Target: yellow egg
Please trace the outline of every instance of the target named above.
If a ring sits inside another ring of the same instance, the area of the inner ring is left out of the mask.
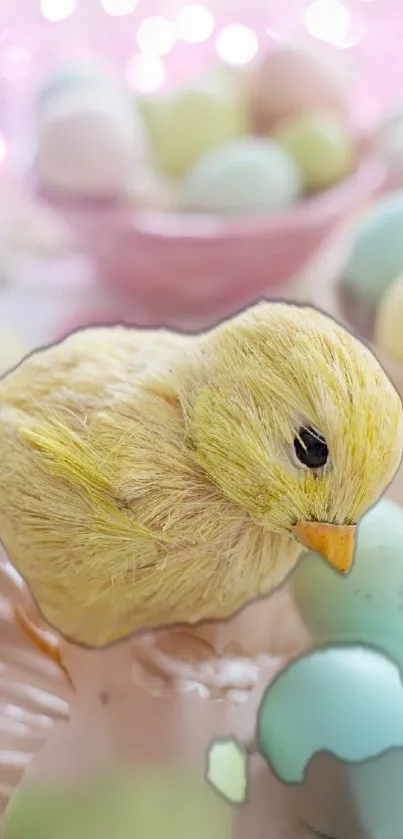
[[[140,110],[143,115],[157,163],[164,174],[170,178],[181,178],[199,158],[227,143],[249,133],[249,121],[247,105],[240,87],[233,76],[223,73],[217,74],[199,80],[188,87],[158,96],[154,96],[139,103]]]
[[[375,327],[375,342],[379,349],[399,362],[403,362],[403,275],[400,275],[387,289],[385,294],[381,300],[377,311]]]
[[[345,122],[330,113],[320,112],[315,112],[290,119],[275,132],[275,138],[294,159],[299,166],[304,177],[306,189],[312,191],[328,188],[347,176],[353,168],[355,161],[355,146],[353,138]]]

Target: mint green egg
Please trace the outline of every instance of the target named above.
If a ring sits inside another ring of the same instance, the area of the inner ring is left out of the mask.
[[[3,832],[3,839],[103,839],[156,839],[160,836],[169,839],[206,839],[231,839],[231,814],[229,809],[210,788],[201,774],[197,779],[191,772],[179,772],[172,766],[164,773],[150,770],[130,775],[123,772],[116,772],[76,790],[67,789],[59,790],[49,784],[26,781],[14,795],[6,811]]]
[[[403,272],[403,191],[399,190],[379,201],[363,219],[357,231],[346,268],[344,285],[357,297],[372,305],[376,305],[389,285],[395,278]]]
[[[186,209],[200,212],[232,215],[261,213],[287,208],[297,200],[302,190],[302,182],[299,170],[292,158],[274,141],[255,137],[248,137],[234,141],[207,155],[198,161],[185,179],[183,187],[183,201]]]
[[[311,192],[328,188],[349,175],[354,167],[356,160],[355,142],[347,124],[332,114],[314,112],[296,116],[279,127],[274,136],[282,146],[296,161],[303,174],[306,189]]]
[[[362,643],[374,646],[384,651],[403,667],[403,508],[384,498],[364,516],[358,526],[358,535],[353,568],[347,576],[341,576],[316,554],[308,553],[302,557],[290,579],[293,593],[297,607],[308,629],[319,644]]]
[[[396,665],[382,654],[362,647],[335,647],[317,650],[293,663],[279,675],[266,692],[259,710],[257,729],[257,742],[261,752],[279,778],[288,783],[301,783],[309,763],[316,754],[325,751],[348,763],[359,763],[379,755],[392,748],[403,747],[403,687],[399,670]]]

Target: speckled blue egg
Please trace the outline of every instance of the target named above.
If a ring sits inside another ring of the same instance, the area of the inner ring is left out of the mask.
[[[257,742],[261,752],[279,778],[287,783],[301,783],[309,763],[316,754],[326,751],[346,762],[360,762],[382,754],[388,749],[403,746],[403,688],[399,668],[382,654],[362,647],[334,647],[315,651],[294,662],[282,672],[267,690],[260,707],[257,728]]]
[[[186,209],[199,212],[233,215],[246,214],[255,214],[288,208],[300,197],[303,188],[302,175],[297,165],[289,154],[275,141],[254,137],[246,137],[229,143],[199,159],[189,172],[183,184],[183,202]]]
[[[403,270],[403,191],[397,191],[377,203],[362,221],[354,241],[346,271],[345,282],[346,288],[371,305],[375,305],[380,299],[386,288]]]
[[[318,643],[365,643],[384,650],[399,664],[403,664],[403,509],[389,500],[382,500],[365,515],[358,526],[358,536],[353,568],[347,576],[338,575],[327,563],[314,553],[307,553],[301,559],[291,577],[291,584],[298,609],[308,629]]]

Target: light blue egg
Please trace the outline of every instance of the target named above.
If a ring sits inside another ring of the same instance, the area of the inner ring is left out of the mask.
[[[326,751],[346,762],[361,762],[377,756],[394,747],[403,747],[403,686],[398,668],[382,654],[362,647],[336,647],[315,651],[291,664],[271,685],[263,698],[258,716],[257,742],[262,753],[280,779],[289,783],[302,783],[308,763],[316,754]]]
[[[379,201],[362,222],[355,239],[346,270],[345,284],[348,289],[368,303],[373,305],[377,303],[388,286],[403,270],[403,191],[398,191]]]
[[[353,568],[347,576],[341,576],[316,554],[308,553],[302,557],[290,579],[297,607],[308,629],[318,643],[364,643],[382,649],[399,664],[403,666],[403,509],[392,502],[383,499],[364,516],[358,526],[358,535]]]
[[[254,214],[287,208],[297,200],[302,191],[302,177],[297,165],[289,154],[281,148],[277,142],[255,137],[245,137],[232,142],[206,155],[195,164],[185,179],[183,187],[184,205],[186,209],[201,212],[235,215],[244,214]]]

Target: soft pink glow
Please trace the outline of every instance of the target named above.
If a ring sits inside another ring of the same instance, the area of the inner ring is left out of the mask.
[[[140,49],[145,55],[151,55],[164,56],[171,52],[174,47],[176,39],[176,34],[172,22],[160,16],[153,16],[144,20],[140,25],[137,32],[137,42]]]
[[[30,51],[24,46],[17,45],[6,47],[0,54],[0,75],[6,80],[10,82],[17,82],[22,80],[28,76],[31,70],[32,57]]]
[[[130,82],[135,89],[157,90],[174,85],[202,72],[217,60],[217,41],[227,26],[243,26],[254,32],[258,42],[257,58],[265,52],[293,42],[322,51],[336,68],[342,66],[349,81],[348,88],[353,109],[360,124],[371,123],[392,103],[403,99],[403,55],[401,47],[403,32],[403,0],[312,0],[316,7],[335,11],[336,21],[331,34],[318,36],[316,19],[315,35],[306,30],[306,14],[310,0],[252,0],[248,3],[216,0],[87,0],[3,0],[0,6],[0,131],[6,134],[23,123],[29,110],[33,92],[47,74],[61,65],[86,53],[98,57]],[[162,16],[171,24],[176,36],[175,43],[162,42],[163,70],[157,60],[161,55],[161,49],[146,49],[149,71],[133,66],[132,60],[140,50],[136,40],[140,26],[146,19]],[[242,47],[245,61],[255,50],[249,38],[250,46]],[[198,29],[198,17],[205,24]],[[235,49],[230,46],[230,53],[235,56]],[[13,84],[18,81],[18,95]]]
[[[132,88],[138,92],[144,94],[149,94],[158,90],[162,85],[165,79],[165,70],[163,62],[157,56],[139,55],[135,55],[128,63],[126,70],[127,81]]]

